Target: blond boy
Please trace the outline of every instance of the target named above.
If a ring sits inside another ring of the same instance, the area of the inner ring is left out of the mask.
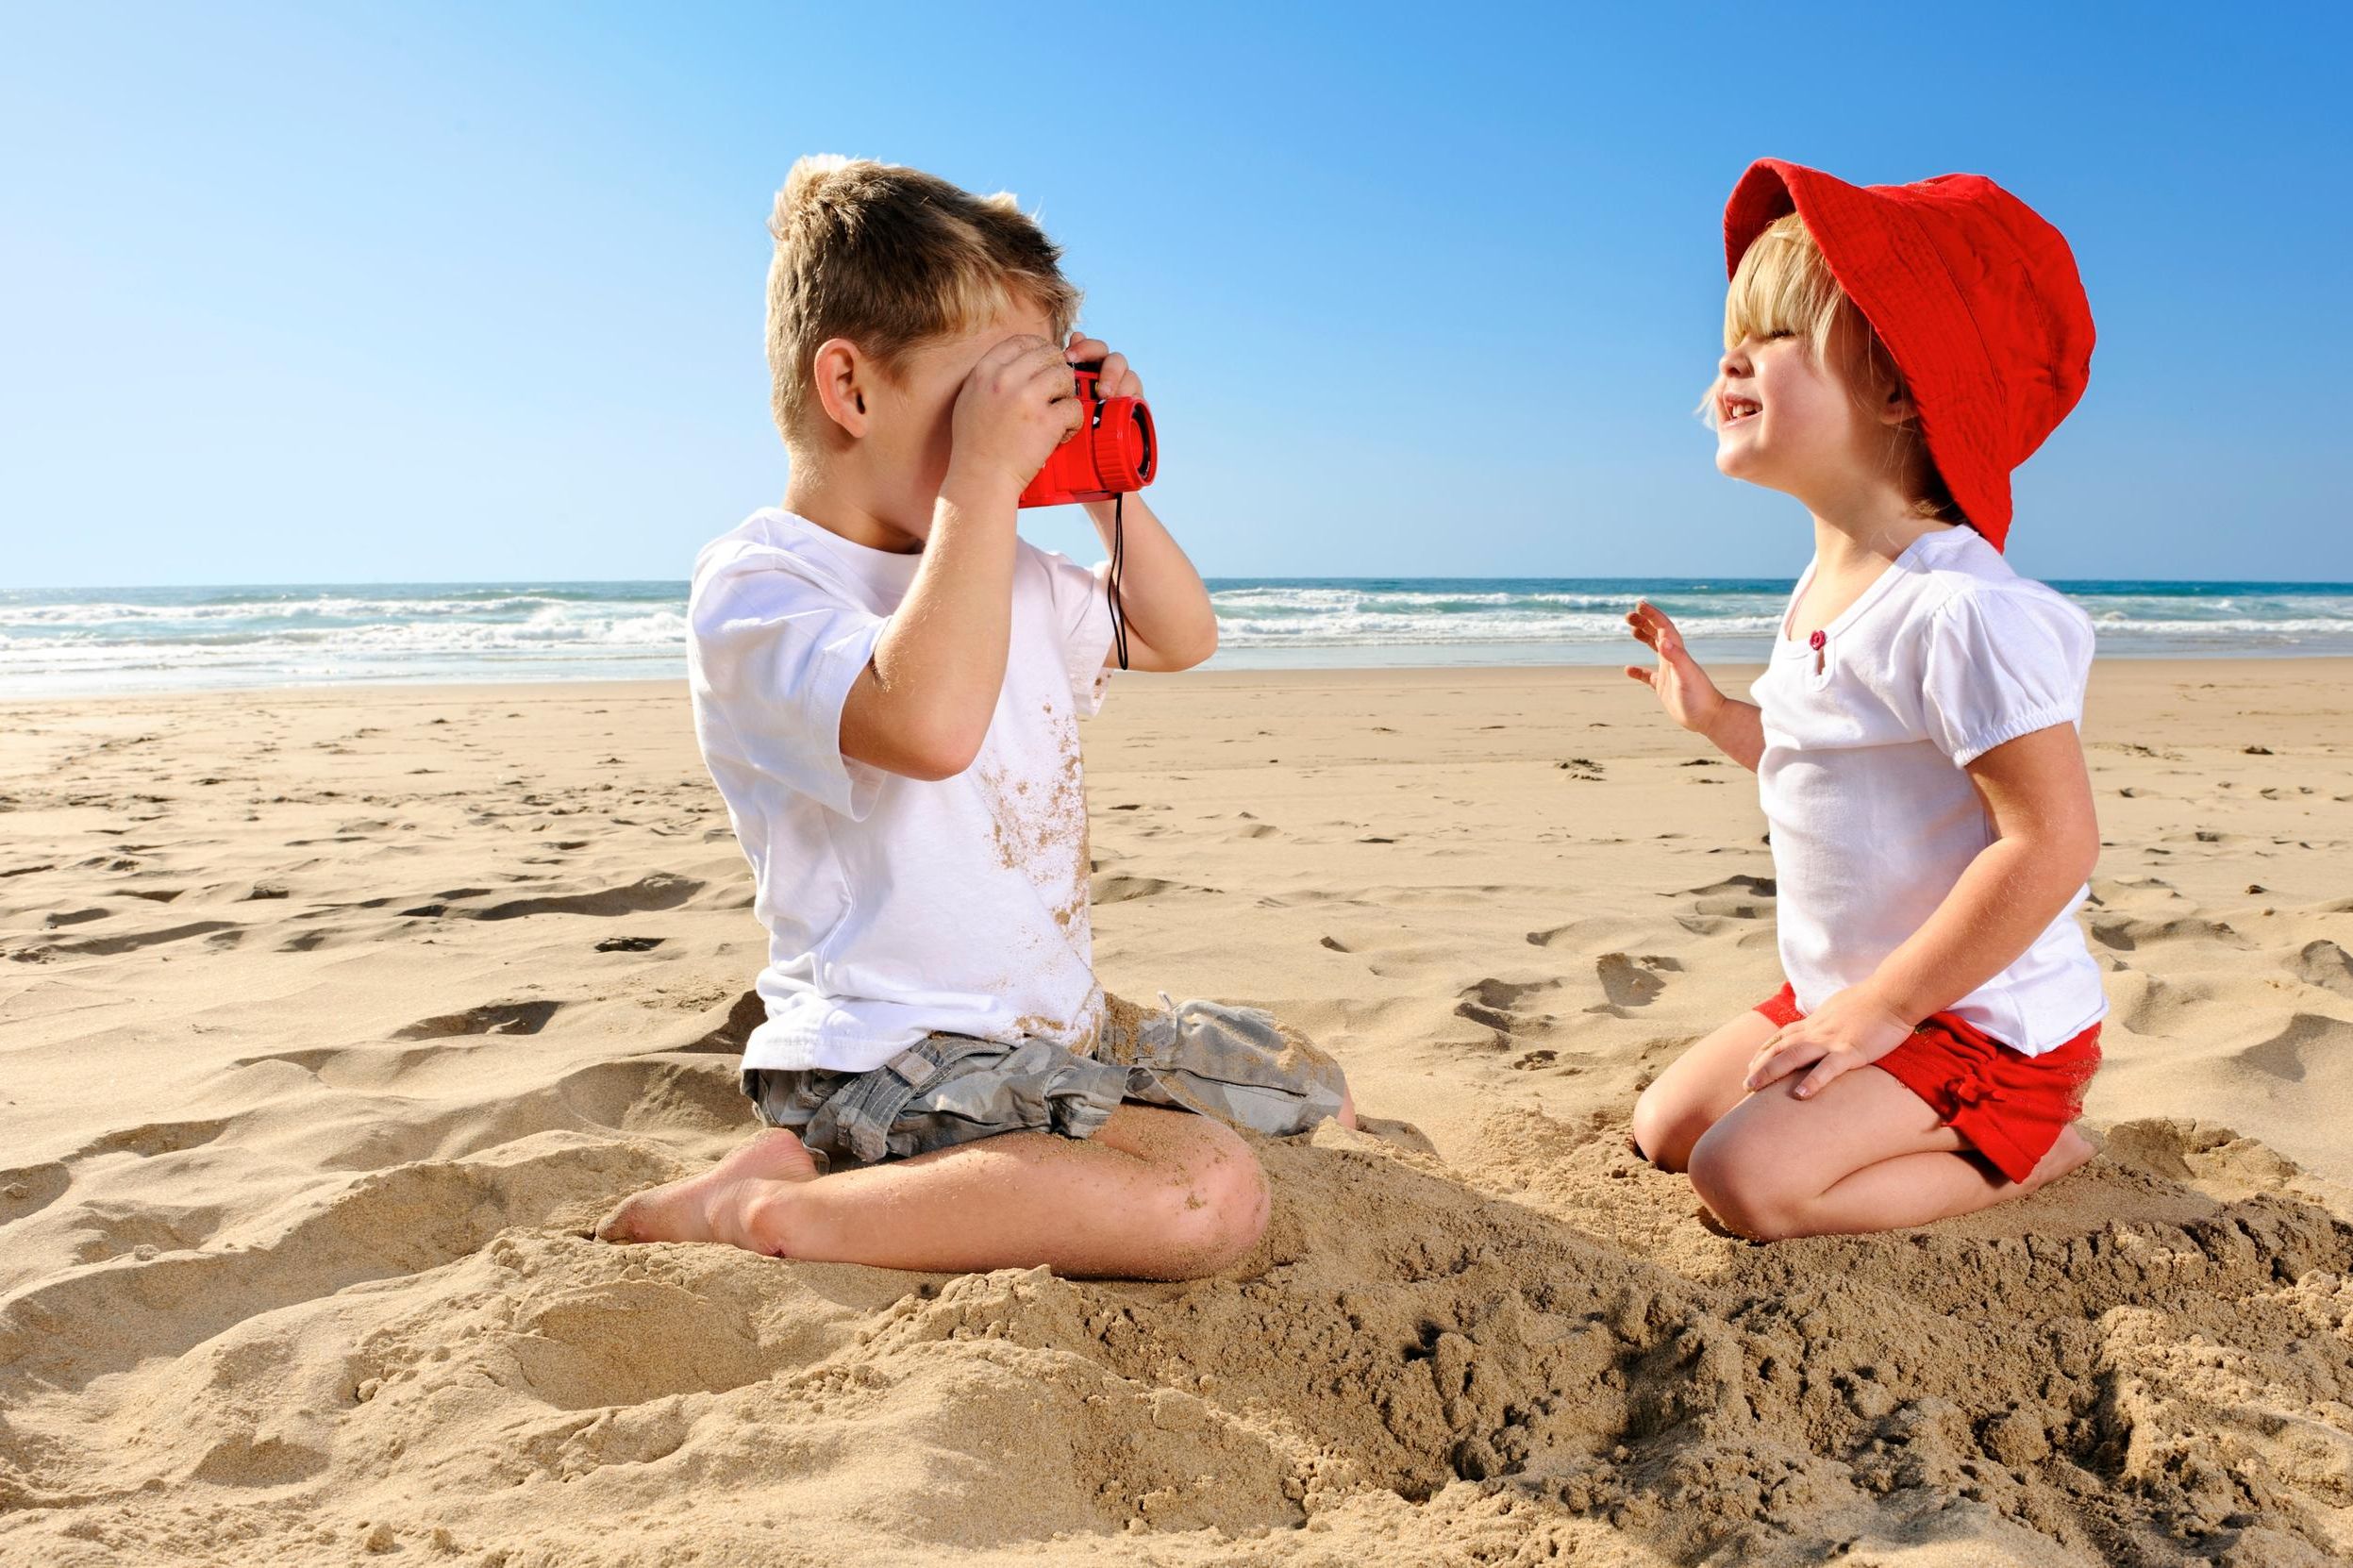
[[[980,198],[909,168],[813,157],[796,163],[776,203],[767,317],[774,413],[792,458],[787,496],[704,549],[690,595],[691,676],[698,739],[754,872],[771,960],[757,982],[769,1017],[746,1043],[743,1084],[768,1128],[706,1173],[628,1198],[599,1227],[607,1241],[719,1241],[778,1256],[948,1272],[1043,1264],[1073,1275],[1192,1277],[1228,1266],[1255,1246],[1267,1218],[1265,1183],[1253,1152],[1227,1121],[1280,1135],[1351,1112],[1338,1068],[1254,1012],[1198,1003],[1146,1016],[1109,1004],[1093,973],[1086,813],[1076,722],[1103,700],[1113,628],[1102,577],[1016,537],[1016,498],[1081,417],[1071,365],[1101,361],[1101,396],[1142,393],[1125,357],[1069,330],[1078,304],[1053,243],[1009,196]],[[1217,626],[1198,574],[1149,508],[1129,495],[1120,597],[1133,668],[1181,671],[1213,652]]]

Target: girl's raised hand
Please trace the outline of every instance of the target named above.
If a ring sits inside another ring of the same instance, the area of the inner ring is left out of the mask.
[[[1659,656],[1656,668],[1627,665],[1625,674],[1650,686],[1672,719],[1686,729],[1705,735],[1721,712],[1726,699],[1687,650],[1672,620],[1646,601],[1640,601],[1625,619],[1633,636]]]

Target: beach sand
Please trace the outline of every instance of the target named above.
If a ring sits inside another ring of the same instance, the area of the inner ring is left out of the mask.
[[[2086,917],[2114,1003],[2087,1119],[2101,1157],[2036,1198],[1914,1232],[1749,1246],[1709,1229],[1685,1181],[1644,1167],[1623,1145],[1631,1097],[1677,1050],[1777,987],[1772,873],[1751,779],[1675,729],[1613,670],[1311,672],[1124,678],[1088,731],[1099,970],[1112,991],[1261,1003],[1337,1053],[1377,1128],[1265,1144],[1276,1214],[1260,1252],[1228,1276],[1186,1286],[1062,1282],[1039,1272],[949,1277],[782,1262],[717,1247],[598,1245],[583,1232],[619,1195],[710,1160],[752,1128],[733,1074],[762,949],[746,870],[699,762],[676,684],[340,691],[6,705],[0,790],[0,1561],[429,1564],[1396,1563],[2327,1564],[2353,1552],[2353,665],[2314,660],[2102,664],[2086,735],[2108,847]]]

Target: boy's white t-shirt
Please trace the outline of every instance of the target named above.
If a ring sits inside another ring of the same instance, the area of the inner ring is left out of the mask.
[[[791,513],[765,508],[700,553],[690,595],[689,669],[697,739],[756,878],[756,909],[769,935],[769,961],[756,984],[768,1013],[744,1048],[745,1068],[869,1071],[931,1031],[999,1040],[1038,1036],[1082,1050],[1094,1042],[1104,1001],[1092,969],[1087,816],[1076,720],[1100,707],[1112,626],[1097,575],[1060,556],[1017,543],[1006,674],[990,727],[973,765],[950,779],[923,782],[844,758],[839,742],[842,707],[923,559],[865,548]]]
[[[1766,741],[1758,774],[1777,871],[1779,953],[1798,1006],[1809,1011],[1872,975],[1885,958],[1926,922],[1995,833],[1964,766],[1998,744],[2055,725],[2079,723],[2094,643],[2090,620],[2056,591],[2021,576],[1972,529],[1956,526],[1916,540],[1851,607],[1826,627],[1819,667],[1810,642],[1787,635],[1813,572],[1796,585],[1767,669],[1752,687]],[[1946,1009],[2005,1044],[2037,1056],[2078,1035],[2106,1013],[2101,976],[2075,918],[2085,888],[2007,969]]]

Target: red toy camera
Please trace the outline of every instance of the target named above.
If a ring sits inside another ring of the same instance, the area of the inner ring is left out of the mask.
[[[1157,475],[1159,451],[1153,420],[1144,400],[1133,397],[1096,398],[1100,362],[1073,366],[1077,394],[1086,415],[1081,427],[1059,446],[1019,497],[1018,506],[1029,508],[1104,500],[1148,486]]]

